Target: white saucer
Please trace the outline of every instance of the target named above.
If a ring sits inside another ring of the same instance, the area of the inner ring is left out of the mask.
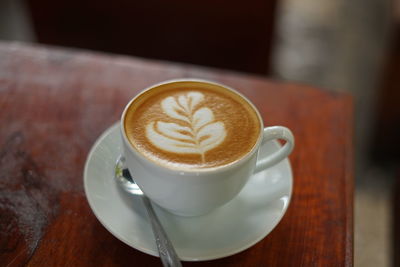
[[[247,249],[268,235],[280,221],[285,213],[289,204],[292,192],[292,173],[289,159],[285,160],[267,170],[253,176],[238,196],[222,207],[206,215],[197,217],[180,217],[169,213],[154,205],[157,214],[168,235],[173,243],[179,257],[185,261],[195,261],[216,259],[232,255]],[[114,178],[114,170],[116,161],[121,152],[120,134],[118,123],[104,132],[98,139],[89,153],[84,170],[84,188],[90,206],[97,218],[107,230],[120,240],[132,247],[150,255],[158,256],[157,250],[152,231],[147,219],[146,213],[140,199],[136,197],[129,196],[119,189]],[[276,151],[280,145],[276,142],[270,142],[264,145],[268,151]]]

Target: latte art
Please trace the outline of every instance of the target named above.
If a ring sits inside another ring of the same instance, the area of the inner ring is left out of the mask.
[[[181,121],[178,123],[172,122],[156,121],[150,122],[146,128],[146,135],[150,142],[157,147],[164,150],[175,153],[187,153],[200,154],[203,164],[205,161],[205,152],[216,147],[223,142],[226,136],[226,130],[223,122],[215,121],[213,111],[209,108],[200,105],[204,100],[204,94],[197,92],[189,92],[189,93],[175,97],[170,96],[161,101],[161,105],[162,109],[168,117]]]
[[[146,158],[158,165],[186,171],[224,166],[235,162],[247,155],[255,146],[261,135],[261,124],[259,116],[251,104],[240,95],[222,86],[216,84],[193,81],[178,81],[155,86],[145,91],[136,97],[126,109],[123,120],[125,134],[133,149]]]

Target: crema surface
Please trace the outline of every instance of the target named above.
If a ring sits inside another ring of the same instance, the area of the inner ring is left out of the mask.
[[[129,106],[125,115],[124,126],[127,137],[134,148],[147,158],[159,165],[180,169],[198,169],[211,168],[226,165],[236,161],[245,156],[255,146],[260,134],[260,122],[257,114],[249,103],[238,95],[223,87],[212,84],[197,82],[174,82],[153,88],[139,95]]]

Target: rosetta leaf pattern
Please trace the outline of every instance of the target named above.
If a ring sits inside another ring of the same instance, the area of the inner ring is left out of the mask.
[[[222,143],[226,136],[226,131],[224,123],[219,121],[215,121],[214,113],[209,107],[198,105],[204,101],[204,95],[199,92],[191,92],[175,97],[169,96],[161,101],[161,107],[164,113],[174,121],[167,122],[163,121],[152,121],[146,127],[146,135],[153,145],[161,149],[170,152],[177,153],[200,154],[203,162],[205,161],[205,153]]]

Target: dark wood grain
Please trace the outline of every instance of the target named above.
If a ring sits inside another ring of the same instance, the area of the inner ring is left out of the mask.
[[[215,261],[191,263],[185,261],[184,266],[308,266],[353,266],[353,192],[352,101],[349,96],[320,90],[309,86],[272,81],[261,77],[193,66],[142,60],[123,56],[111,56],[89,52],[66,50],[24,45],[16,43],[0,43],[0,262],[6,266],[145,266],[161,266],[158,258],[147,255],[127,246],[115,238],[97,221],[89,207],[83,191],[82,174],[87,154],[97,137],[108,127],[118,119],[124,106],[132,96],[145,87],[157,82],[172,78],[193,77],[214,80],[236,88],[252,100],[259,109],[267,125],[284,125],[292,129],[297,141],[295,150],[290,157],[295,178],[293,198],[287,213],[271,234],[249,249],[236,255]]]

